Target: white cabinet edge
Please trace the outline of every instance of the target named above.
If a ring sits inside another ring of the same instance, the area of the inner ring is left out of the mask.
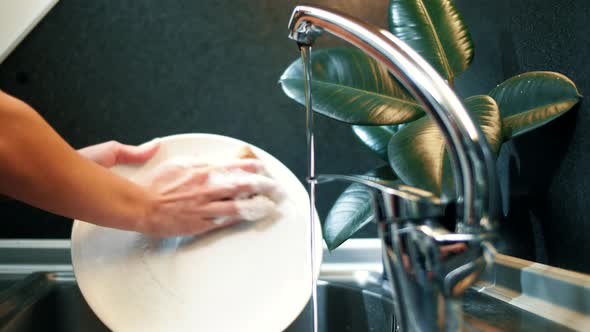
[[[8,56],[28,34],[45,16],[57,3],[60,0],[47,0],[37,8],[32,17],[23,17],[23,25],[15,27],[9,27],[6,29],[13,29],[14,33],[5,41],[0,39],[0,65]],[[16,0],[15,3],[21,2],[21,5],[26,1]],[[0,29],[4,29],[1,24],[0,23]],[[4,1],[8,0],[1,0]]]

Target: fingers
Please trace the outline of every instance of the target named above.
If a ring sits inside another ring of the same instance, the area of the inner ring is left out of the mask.
[[[253,221],[258,221],[263,219],[275,213],[276,211],[276,204],[266,196],[258,195],[250,199],[238,200],[236,202],[237,207],[239,216],[244,220]]]
[[[206,225],[202,228],[195,232],[190,232],[187,234],[194,235],[198,235],[203,234],[219,229],[224,228],[238,224],[242,221],[240,218],[219,217],[215,218],[206,221]]]
[[[238,218],[240,217],[240,213],[236,201],[231,200],[227,201],[217,201],[211,202],[203,206],[199,210],[203,218],[215,218],[219,217]]]
[[[208,174],[208,182],[209,188],[205,194],[210,201],[219,200],[229,198],[246,198],[253,195],[260,194],[268,196],[275,200],[280,200],[282,195],[277,182],[270,178],[262,175],[249,173],[242,171],[235,171],[222,173],[212,172]]]
[[[210,222],[215,226],[212,226],[212,229],[229,226],[239,223],[243,220],[242,219],[238,217],[228,217],[224,216],[222,217],[216,217],[210,220]]]
[[[280,200],[284,196],[277,182],[267,176],[267,172],[262,162],[256,159],[242,159],[233,161],[223,164],[218,164],[207,168],[208,176],[207,184],[212,187],[217,187],[209,192],[212,200],[228,198],[233,198],[242,199],[256,194],[260,194],[268,196],[275,200]]]
[[[255,160],[236,160],[213,166],[209,164],[205,166],[196,158],[183,157],[171,159],[147,174],[145,181],[160,188],[163,194],[179,191],[199,190],[204,198],[200,201],[213,201],[231,198],[245,198],[257,194],[263,194],[279,199],[277,182],[268,177],[253,172],[263,169],[262,162]]]
[[[147,143],[137,146],[128,145],[124,144],[119,144],[118,149],[116,156],[116,164],[136,164],[145,162],[154,156],[157,152],[159,148],[159,140],[156,139]]]
[[[258,221],[275,213],[277,209],[276,199],[281,191],[278,184],[274,179],[258,173],[266,174],[262,162],[254,159],[219,162],[205,161],[199,158],[188,156],[165,162],[138,180],[157,195],[160,208],[154,209],[156,215],[148,217],[155,225],[164,220],[172,220],[167,224],[163,224],[160,230],[166,234],[198,234],[222,227],[232,225],[244,220],[253,221]]]
[[[203,191],[204,200],[209,202],[214,201],[226,200],[227,199],[232,199],[240,195],[250,196],[256,193],[254,191],[249,185],[237,185],[235,186],[211,186],[207,189]]]
[[[192,156],[180,156],[167,160],[165,165],[178,166],[184,168],[193,168],[203,173],[218,172],[228,172],[238,170],[253,173],[260,173],[264,171],[264,166],[259,160],[251,159],[235,159],[219,161],[213,160],[208,160]]]
[[[222,173],[236,171],[240,170],[251,173],[263,173],[265,170],[263,163],[259,160],[255,159],[235,159],[221,162],[211,162],[209,166],[203,171],[210,172],[217,172]]]
[[[166,165],[176,166],[184,168],[205,168],[211,165],[203,159],[191,156],[177,156],[179,157],[172,158],[165,162]]]
[[[231,220],[236,219],[252,221],[258,221],[267,217],[276,212],[276,204],[271,200],[264,196],[258,195],[248,199],[229,201],[218,201],[207,204],[200,209],[200,211],[205,218],[227,218],[227,220]],[[223,221],[225,219],[216,219],[219,221]]]

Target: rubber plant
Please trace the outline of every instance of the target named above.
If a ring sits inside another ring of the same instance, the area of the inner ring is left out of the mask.
[[[390,74],[385,67],[356,48],[326,48],[312,52],[312,87],[314,111],[335,120],[351,124],[352,130],[362,143],[390,165],[366,173],[379,178],[398,179],[405,183],[430,191],[444,198],[452,198],[454,192],[452,176],[443,138],[437,127],[425,114],[422,108]],[[464,104],[483,131],[494,153],[498,153],[503,142],[550,122],[571,109],[581,98],[574,83],[564,75],[554,72],[539,71],[520,74],[497,85],[486,95],[477,95],[465,99]],[[468,69],[474,55],[474,46],[469,32],[452,0],[391,0],[389,4],[389,30],[423,56],[453,88],[456,77]],[[332,251],[373,219],[367,191],[358,185],[351,185],[337,199],[323,224],[324,241]],[[286,95],[304,105],[303,74],[301,60],[296,60],[285,71],[279,80]]]

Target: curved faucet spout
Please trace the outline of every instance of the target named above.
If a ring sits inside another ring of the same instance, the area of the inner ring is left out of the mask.
[[[425,108],[427,112],[440,128],[446,140],[450,159],[453,165],[459,208],[458,215],[462,216],[457,225],[457,231],[464,233],[476,233],[493,231],[498,215],[498,188],[493,155],[481,130],[474,122],[459,99],[444,80],[421,56],[399,39],[387,31],[370,25],[342,13],[309,6],[298,6],[294,10],[289,23],[289,37],[302,45],[311,46],[318,35],[325,31],[343,39],[362,50],[372,57],[386,66],[390,71]]]
[[[436,215],[441,213],[441,203],[432,197],[426,197],[406,188],[388,185],[357,176],[324,175],[309,179],[318,183],[336,180],[343,180],[361,183],[372,188],[379,233],[382,240],[385,268],[390,278],[395,299],[394,308],[399,327],[403,330],[422,332],[444,331],[459,331],[461,327],[461,307],[459,298],[465,289],[475,282],[484,268],[490,264],[493,254],[486,241],[494,235],[496,221],[499,215],[498,185],[493,155],[482,131],[474,122],[460,100],[440,75],[416,52],[389,32],[372,26],[344,14],[315,7],[299,6],[294,9],[289,25],[289,36],[301,46],[311,46],[317,36],[324,32],[330,33],[351,43],[385,66],[424,108],[440,129],[445,139],[455,177],[457,196],[457,222],[455,228],[456,233],[451,233],[437,221]],[[381,191],[380,201],[374,194]]]

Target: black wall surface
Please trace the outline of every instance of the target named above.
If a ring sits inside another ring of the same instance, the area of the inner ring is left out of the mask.
[[[590,273],[590,256],[584,254],[590,250],[590,161],[590,117],[588,100],[584,99],[572,111],[546,126],[516,139],[504,145],[499,159],[498,166],[503,185],[511,190],[509,216],[502,226],[505,243],[502,247],[504,251],[518,256],[553,265]],[[457,90],[465,96],[487,92],[503,80],[520,73],[538,70],[547,70],[563,73],[576,83],[582,95],[590,94],[590,26],[588,22],[590,11],[590,2],[583,0],[524,0],[476,1],[460,0],[457,4],[472,32],[476,47],[474,64],[457,83]]]
[[[29,102],[76,148],[111,139],[129,143],[139,143],[155,137],[187,132],[208,132],[233,136],[255,144],[279,158],[302,179],[305,175],[304,119],[301,107],[285,97],[277,83],[282,70],[298,56],[295,45],[286,38],[286,25],[295,1],[254,0],[182,1],[96,1],[62,0],[50,14],[0,67],[0,88]],[[504,145],[498,164],[503,184],[511,189],[509,216],[502,226],[502,250],[522,257],[590,273],[590,255],[584,255],[590,248],[589,186],[590,146],[588,101],[583,101],[576,109],[545,127]],[[589,0],[529,0],[509,1],[456,0],[470,29],[476,46],[475,60],[471,68],[457,80],[457,92],[464,97],[487,92],[500,82],[518,73],[535,70],[559,71],[575,81],[583,95],[590,91]],[[320,171],[343,172],[363,172],[379,162],[357,143],[346,126],[320,118],[318,122],[318,167]],[[68,237],[70,224],[66,221],[15,202],[0,203],[1,237]],[[367,0],[305,1],[339,9],[378,25],[386,26],[387,0]],[[323,215],[342,187],[320,187],[318,208]],[[333,41],[322,40],[322,45],[333,45]],[[369,229],[361,235],[369,236],[374,233]]]
[[[181,133],[200,132],[228,135],[251,143],[271,153],[289,167],[302,181],[306,175],[305,122],[303,108],[285,96],[277,82],[284,69],[300,55],[295,43],[288,39],[286,26],[296,1],[250,0],[85,1],[77,0],[60,0],[53,10],[0,66],[0,88],[30,103],[69,142],[77,148],[112,139],[131,144],[136,144],[158,137]],[[317,169],[326,172],[362,173],[374,167],[379,161],[357,142],[348,126],[317,118]],[[70,237],[70,221],[31,208],[16,202],[0,202],[0,237]],[[347,1],[317,1],[360,16],[367,20],[384,25],[386,3],[376,2]],[[319,189],[318,211],[324,216],[343,187],[328,185]],[[363,236],[375,233],[369,229]]]

